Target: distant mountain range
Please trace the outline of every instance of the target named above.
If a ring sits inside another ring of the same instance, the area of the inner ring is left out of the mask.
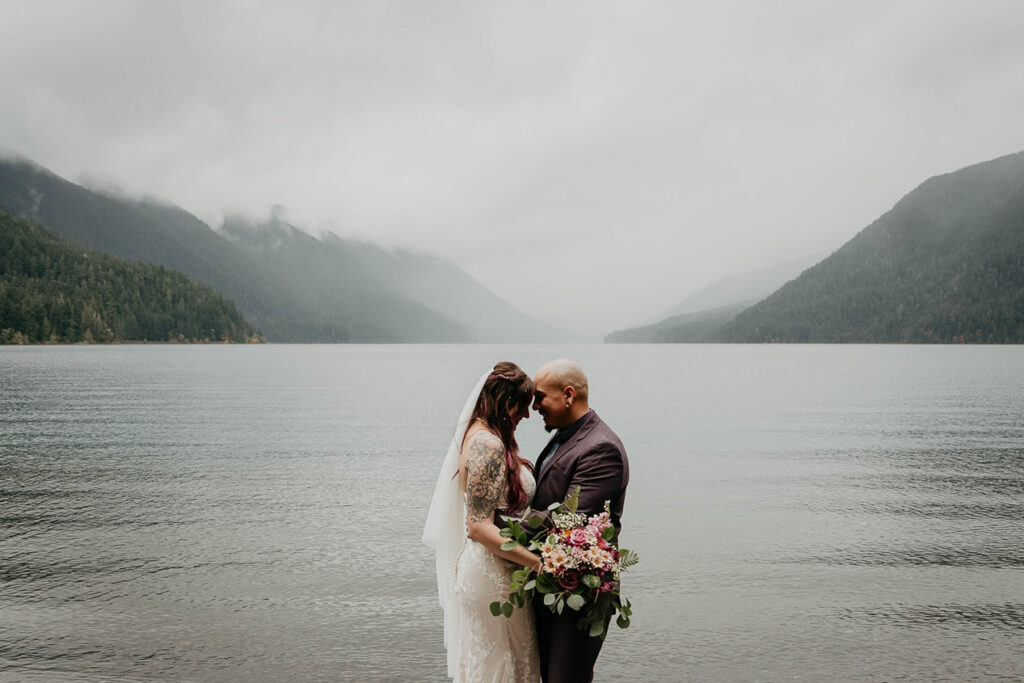
[[[903,343],[1024,343],[1024,153],[1017,153],[931,178],[900,200],[894,207],[831,255],[764,299],[749,306],[737,306],[735,313],[722,309],[689,319],[672,319],[656,325],[613,333],[606,341],[820,342]]]
[[[259,335],[248,326],[233,304],[214,290],[166,267],[140,263],[130,264],[121,259],[71,242],[32,222],[0,211],[0,344],[151,341],[162,342],[260,342]]]
[[[696,291],[674,307],[647,321],[644,325],[653,325],[678,316],[735,307],[739,303],[750,305],[770,295],[788,281],[793,279],[806,269],[820,261],[825,254],[791,259],[762,268],[721,278]]]
[[[150,200],[136,200],[106,195],[71,183],[25,160],[0,160],[0,209],[25,217],[85,246],[134,261],[167,266],[209,286],[228,297],[269,342],[396,342],[549,341],[564,334],[519,312],[456,267],[439,258],[402,251],[391,252],[369,244],[344,240],[331,234],[320,240],[278,219],[256,222],[230,217],[218,232],[178,206]]]

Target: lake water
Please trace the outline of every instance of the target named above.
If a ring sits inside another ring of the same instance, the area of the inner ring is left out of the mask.
[[[497,360],[512,359],[531,371],[554,356],[573,356],[590,374],[592,405],[627,444],[632,470],[621,542],[642,556],[623,584],[636,614],[629,630],[612,630],[597,666],[597,681],[787,681],[1022,680],[1024,674],[1024,347],[934,346],[265,346],[0,347],[0,675],[3,680],[444,681],[444,653],[431,554],[419,541],[425,509],[458,412],[480,371]],[[547,439],[536,416],[519,427],[522,452],[533,457]]]

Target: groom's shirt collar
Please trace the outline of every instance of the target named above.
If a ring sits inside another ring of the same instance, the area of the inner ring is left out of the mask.
[[[558,444],[563,444],[569,440],[579,430],[582,425],[593,412],[592,408],[577,420],[565,427],[557,430],[553,438]]]

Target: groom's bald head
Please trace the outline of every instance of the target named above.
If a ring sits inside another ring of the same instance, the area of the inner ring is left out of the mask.
[[[534,409],[542,416],[547,430],[560,429],[573,423],[589,411],[588,398],[588,383],[587,378],[581,367],[571,360],[559,359],[545,364],[537,372],[535,378]]]
[[[576,399],[586,401],[588,397],[588,380],[582,368],[572,360],[564,359],[559,359],[548,362],[537,371],[536,376],[548,378],[563,387],[574,387]]]

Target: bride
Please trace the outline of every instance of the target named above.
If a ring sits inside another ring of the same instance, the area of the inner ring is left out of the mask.
[[[510,618],[492,616],[489,603],[506,599],[511,575],[519,565],[537,568],[541,560],[522,546],[508,552],[499,548],[505,541],[494,522],[494,512],[517,515],[526,511],[536,487],[530,464],[519,457],[514,432],[519,422],[528,416],[534,388],[531,379],[514,363],[500,362],[477,382],[462,412],[438,479],[422,539],[435,550],[439,598],[445,613],[444,626],[448,673],[455,681],[500,683],[538,682],[541,678],[532,609],[516,609]]]

